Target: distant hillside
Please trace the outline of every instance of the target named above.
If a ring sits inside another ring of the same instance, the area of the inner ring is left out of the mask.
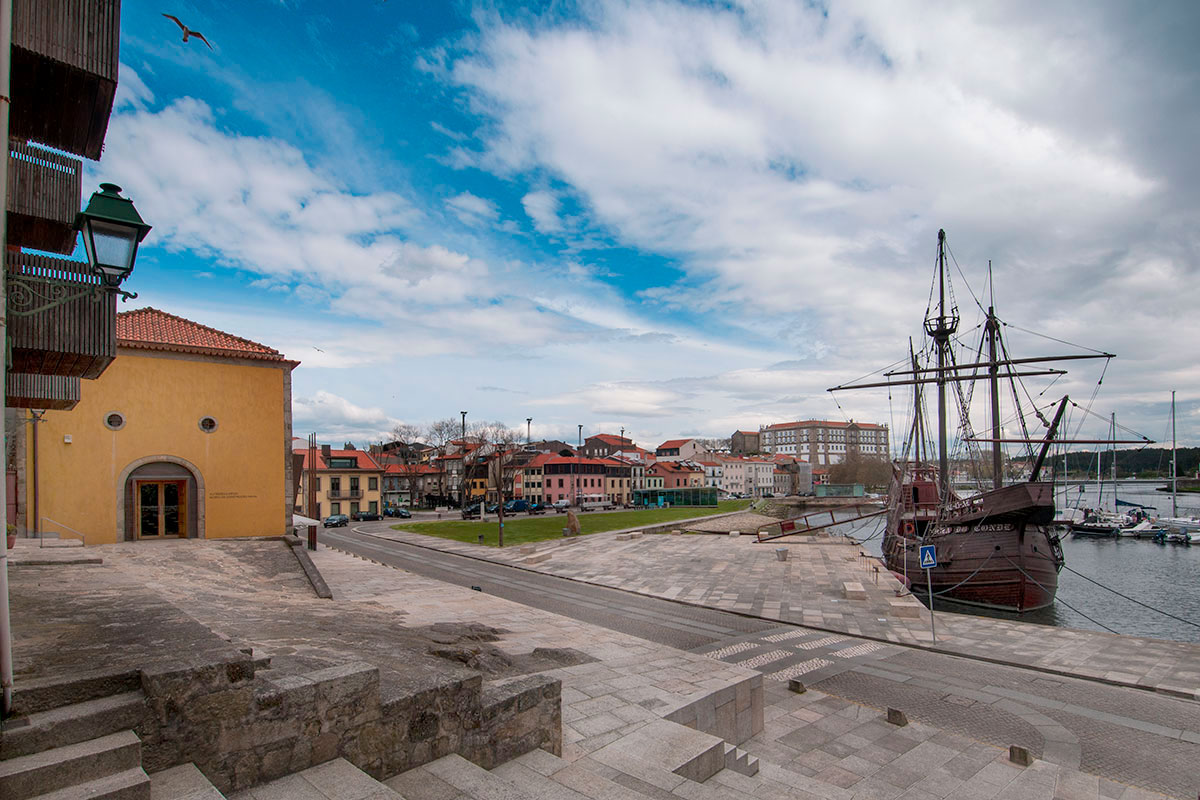
[[[1117,477],[1124,478],[1138,477],[1145,478],[1170,477],[1171,452],[1169,448],[1146,448],[1137,450],[1116,450]],[[1081,451],[1067,454],[1067,470],[1072,476],[1095,475],[1097,468],[1097,453],[1093,451]],[[1200,462],[1200,448],[1178,448],[1178,476],[1183,477],[1195,476]],[[1100,471],[1107,478],[1111,473],[1113,451],[1100,451]],[[1056,456],[1052,468],[1061,476],[1063,460],[1061,456]]]

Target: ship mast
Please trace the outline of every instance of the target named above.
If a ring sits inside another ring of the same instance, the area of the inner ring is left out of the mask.
[[[989,381],[991,396],[992,438],[992,455],[993,489],[999,489],[1002,485],[1002,462],[999,399],[999,362],[997,356],[997,340],[999,333],[999,322],[994,313],[994,307],[989,305],[986,326],[989,350]]]
[[[937,365],[936,380],[938,392],[939,478],[939,497],[943,503],[949,498],[949,471],[947,441],[946,388],[947,380],[947,363],[949,359],[949,340],[956,331],[959,320],[956,307],[947,314],[946,303],[946,284],[945,234],[943,229],[938,230],[938,266],[939,298],[936,318],[925,320],[926,333],[933,339],[937,350]]]

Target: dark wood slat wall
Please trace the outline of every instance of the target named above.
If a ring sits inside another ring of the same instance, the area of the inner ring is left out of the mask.
[[[7,180],[8,244],[67,255],[73,252],[77,237],[73,222],[81,207],[82,165],[80,160],[16,141],[10,141]]]
[[[43,255],[8,252],[6,262],[10,284],[8,326],[11,345],[10,369],[17,373],[53,375],[87,378],[98,378],[116,356],[116,295],[107,292],[98,300],[85,296],[31,316],[18,316],[20,293],[14,278],[32,282],[49,295],[51,279],[68,283],[68,291],[99,284],[99,279],[87,272],[87,264]]]
[[[10,372],[6,377],[6,401],[9,408],[28,408],[42,410],[71,410],[80,401],[80,378],[50,375],[35,375],[15,373]]]
[[[118,80],[120,0],[14,0],[13,9],[10,135],[18,139],[33,140],[95,160],[100,157]]]
[[[14,45],[43,55],[51,59],[114,82],[118,80],[120,0],[13,0],[12,39]]]

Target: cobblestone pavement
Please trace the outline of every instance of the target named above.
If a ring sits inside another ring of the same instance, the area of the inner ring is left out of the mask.
[[[1111,780],[1125,781],[1178,797],[1190,797],[1200,789],[1200,705],[1184,700],[1066,678],[1036,677],[1019,668],[1003,666],[795,628],[780,629],[698,649],[712,657],[762,670],[769,685],[781,685],[791,677],[832,696],[879,708],[897,707],[911,717],[946,732],[1001,746],[1020,744],[1044,760]],[[812,732],[808,742],[815,745],[823,736]]]
[[[884,723],[882,709],[899,701],[894,681],[875,703],[856,703],[824,692],[826,680],[804,694],[792,694],[783,679],[787,665],[819,660],[841,663],[840,670],[820,667],[809,674],[836,677],[887,663],[886,658],[907,653],[906,648],[784,627],[704,646],[708,654],[764,673],[764,730],[740,746],[762,759],[760,774],[751,778],[725,769],[708,782],[759,797],[840,800],[902,797],[908,800],[997,798],[1007,800],[1032,798],[1148,800],[1162,796],[1081,771],[1075,766],[1042,760],[1023,770],[1007,762],[1007,743],[1038,740],[1039,726],[1021,715],[1025,710],[997,709],[993,717],[1007,721],[1015,738],[988,744],[977,740],[978,723],[963,731],[926,723],[910,710],[913,723],[901,728]],[[668,707],[747,672],[709,675],[693,654],[687,654],[477,592],[473,592],[322,548],[313,558],[337,597],[396,610],[407,624],[427,624],[434,621],[471,620],[508,629],[500,644],[519,650],[540,646],[574,646],[601,658],[601,663],[552,671],[564,681],[564,758],[616,780],[614,769],[599,762],[602,750]],[[674,800],[679,796],[661,788],[650,795]],[[885,684],[865,674],[875,691]],[[1187,774],[1178,763],[1173,766],[1174,775]],[[927,658],[959,661],[931,653]]]
[[[500,550],[389,529],[386,525],[367,525],[354,529],[368,535],[657,597],[833,631],[924,647],[932,646],[928,611],[909,597],[900,609],[895,604],[899,584],[885,568],[875,572],[876,561],[862,557],[860,547],[834,539],[818,539],[788,545],[788,561],[776,561],[776,544],[754,544],[753,537],[685,536],[653,535],[621,540],[613,533],[542,543],[532,550],[513,547]],[[1200,700],[1200,645],[1020,623],[956,614],[938,614],[938,650],[1114,683],[1143,687]],[[864,593],[856,599],[846,597],[845,583],[860,583]]]

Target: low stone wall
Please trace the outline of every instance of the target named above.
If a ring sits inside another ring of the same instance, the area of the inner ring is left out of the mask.
[[[479,674],[447,678],[386,699],[381,696],[379,669],[362,662],[326,668],[303,675],[257,676],[249,656],[245,661],[196,665],[177,664],[143,672],[142,685],[148,704],[148,716],[140,729],[144,769],[151,772],[193,761],[222,793],[244,789],[341,756],[378,779],[384,778],[455,752],[487,768],[539,747],[560,754],[561,740],[560,682],[538,674],[484,685]]]

